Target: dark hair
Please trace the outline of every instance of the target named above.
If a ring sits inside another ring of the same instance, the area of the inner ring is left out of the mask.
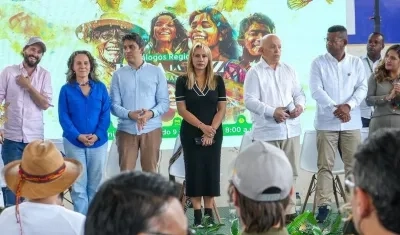
[[[381,225],[392,232],[400,234],[400,183],[400,129],[388,129],[382,128],[371,135],[359,148],[355,155],[354,168],[353,170],[355,185],[367,193],[371,198],[377,214],[378,219]]]
[[[382,44],[384,44],[384,35],[382,33],[378,32],[374,32],[370,34],[370,36],[374,35],[377,36],[381,36],[382,38]]]
[[[134,32],[130,32],[132,33],[127,34],[122,37],[122,42],[125,42],[127,40],[134,41],[138,45],[140,49],[144,48],[146,43],[139,34],[138,34]]]
[[[170,12],[161,12],[151,20],[150,34],[150,38],[151,42],[155,47],[156,43],[156,39],[154,37],[154,28],[157,21],[160,16],[170,16],[175,24],[176,32],[176,36],[173,40],[172,43],[172,47],[175,48],[183,41],[187,39],[187,33],[181,22],[176,18],[176,15]]]
[[[95,59],[91,54],[91,53],[85,50],[80,50],[72,53],[68,60],[67,65],[68,69],[66,73],[67,79],[67,83],[73,84],[72,83],[76,82],[76,75],[74,71],[73,70],[74,61],[76,56],[80,54],[86,55],[88,57],[90,65],[90,69],[89,78],[90,79],[97,82],[99,81],[97,77],[97,64]]]
[[[339,32],[341,36],[343,39],[347,39],[347,30],[344,26],[340,25],[335,25],[328,28],[328,33],[334,33]]]
[[[383,59],[376,68],[375,71],[375,78],[378,83],[388,80],[389,76],[389,72],[385,67],[385,62]],[[393,51],[397,52],[397,54],[399,57],[400,59],[400,44],[395,44],[391,46],[390,46],[385,53],[384,59],[388,54],[388,52],[393,50]]]
[[[115,234],[122,235],[133,235],[149,230],[149,221],[162,213],[164,209],[164,205],[172,198],[178,198],[179,194],[179,190],[178,185],[168,180],[159,174],[147,172],[132,171],[119,174],[105,182],[99,189],[89,207],[85,224],[85,234],[90,235],[111,235]]]
[[[267,16],[261,13],[256,13],[252,14],[248,17],[244,18],[240,23],[239,35],[238,39],[241,40],[243,40],[248,29],[253,23],[258,23],[264,25],[268,28],[271,33],[275,33],[275,25],[273,21]]]
[[[219,43],[219,48],[221,55],[230,59],[239,59],[239,53],[238,44],[234,36],[234,30],[226,19],[221,12],[211,7],[205,7],[204,9],[198,10],[193,12],[189,17],[189,25],[197,15],[204,13],[208,14],[213,22],[216,26],[220,34],[223,35],[223,39]]]
[[[245,226],[245,233],[263,233],[268,231],[275,225],[279,224],[279,228],[283,228],[285,226],[286,214],[285,210],[289,204],[290,199],[290,195],[284,199],[279,201],[267,202],[261,202],[255,201],[245,196],[238,191],[235,186],[231,183],[228,188],[228,194],[230,198],[230,201],[232,201],[232,196],[236,191],[237,199],[237,206],[239,207],[241,220]],[[268,190],[275,190],[275,188],[267,189],[264,193]]]

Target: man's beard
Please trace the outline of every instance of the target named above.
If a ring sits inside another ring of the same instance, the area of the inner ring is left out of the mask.
[[[28,66],[32,68],[37,66],[37,65],[40,61],[41,60],[37,57],[30,55],[24,55],[24,61]],[[37,60],[35,62],[31,62],[29,59],[29,57],[33,57]]]

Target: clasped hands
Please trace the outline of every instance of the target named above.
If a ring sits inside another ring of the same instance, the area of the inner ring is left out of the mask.
[[[400,94],[400,83],[394,83],[393,85],[393,89],[391,91],[387,97],[386,95],[386,100],[390,100],[393,99]]]
[[[300,105],[296,105],[294,110],[291,112],[288,111],[286,107],[279,107],[275,109],[273,116],[276,122],[279,123],[286,121],[286,119],[291,118],[296,118],[301,115],[302,112],[304,111],[302,106]]]
[[[78,136],[78,140],[82,142],[84,145],[88,147],[93,145],[98,139],[97,135],[95,134],[81,134]]]
[[[350,111],[351,109],[349,105],[347,104],[341,104],[339,105],[335,105],[336,109],[333,113],[335,117],[339,118],[343,123],[349,122],[351,120]]]
[[[216,129],[209,125],[206,125],[202,123],[199,127],[203,133],[202,140],[203,146],[211,146],[213,144],[213,140],[216,133]]]
[[[129,113],[129,118],[136,121],[137,123],[137,127],[139,131],[143,130],[144,126],[146,125],[147,121],[153,117],[153,113],[151,110],[143,109],[139,109],[141,110],[131,111]]]

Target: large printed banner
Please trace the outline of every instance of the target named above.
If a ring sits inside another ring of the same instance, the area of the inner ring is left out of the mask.
[[[36,35],[42,37],[47,44],[48,49],[40,64],[51,72],[54,95],[54,107],[45,113],[45,137],[50,138],[60,138],[63,133],[58,122],[57,107],[59,90],[66,81],[67,59],[74,50],[88,50],[96,56],[100,71],[100,79],[109,87],[113,71],[125,64],[121,46],[121,37],[130,32],[139,33],[147,42],[144,53],[144,59],[164,69],[168,81],[171,103],[170,110],[163,117],[163,138],[175,138],[179,133],[181,118],[177,113],[174,95],[175,89],[175,82],[178,76],[185,73],[189,49],[195,40],[202,41],[212,49],[214,71],[224,77],[227,90],[228,102],[227,114],[223,124],[224,136],[241,136],[251,128],[251,117],[244,107],[243,87],[246,71],[259,61],[258,46],[259,39],[265,34],[276,33],[282,40],[282,60],[294,67],[310,101],[308,90],[308,74],[311,62],[317,55],[326,52],[324,39],[328,27],[335,24],[346,24],[346,1],[320,0],[139,0],[52,0],[2,0],[0,11],[0,67],[21,62],[22,58],[20,54],[26,40],[31,36]],[[314,113],[312,105],[302,117],[306,127],[311,126]],[[113,118],[109,131],[110,140],[114,138],[114,133],[117,126],[117,120]]]

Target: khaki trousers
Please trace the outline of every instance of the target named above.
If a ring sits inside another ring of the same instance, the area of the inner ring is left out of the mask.
[[[316,198],[317,206],[331,205],[331,198],[333,194],[333,190],[332,181],[333,177],[332,170],[334,166],[335,158],[337,151],[341,152],[341,157],[344,164],[346,178],[352,170],[353,157],[361,141],[361,135],[360,130],[336,131],[331,131],[317,130],[317,143],[318,159],[317,163],[318,169],[317,179]]]
[[[296,181],[297,175],[298,177],[297,164],[297,159],[299,158],[300,150],[300,136],[296,136],[296,137],[289,138],[285,140],[269,141],[266,142],[277,147],[283,150],[288,158],[293,170],[293,189],[295,189]],[[296,213],[295,202],[296,204],[296,190],[294,190],[292,195],[291,196],[289,204],[287,208],[286,209],[286,214],[292,214]]]
[[[140,149],[140,159],[142,171],[153,172],[158,172],[158,165],[160,152],[160,148],[162,137],[162,133],[161,128],[159,128],[147,133],[139,135],[134,135],[121,131],[116,131],[116,144],[118,149],[119,157],[119,163],[121,172],[128,170],[133,170],[135,169],[138,156]]]

